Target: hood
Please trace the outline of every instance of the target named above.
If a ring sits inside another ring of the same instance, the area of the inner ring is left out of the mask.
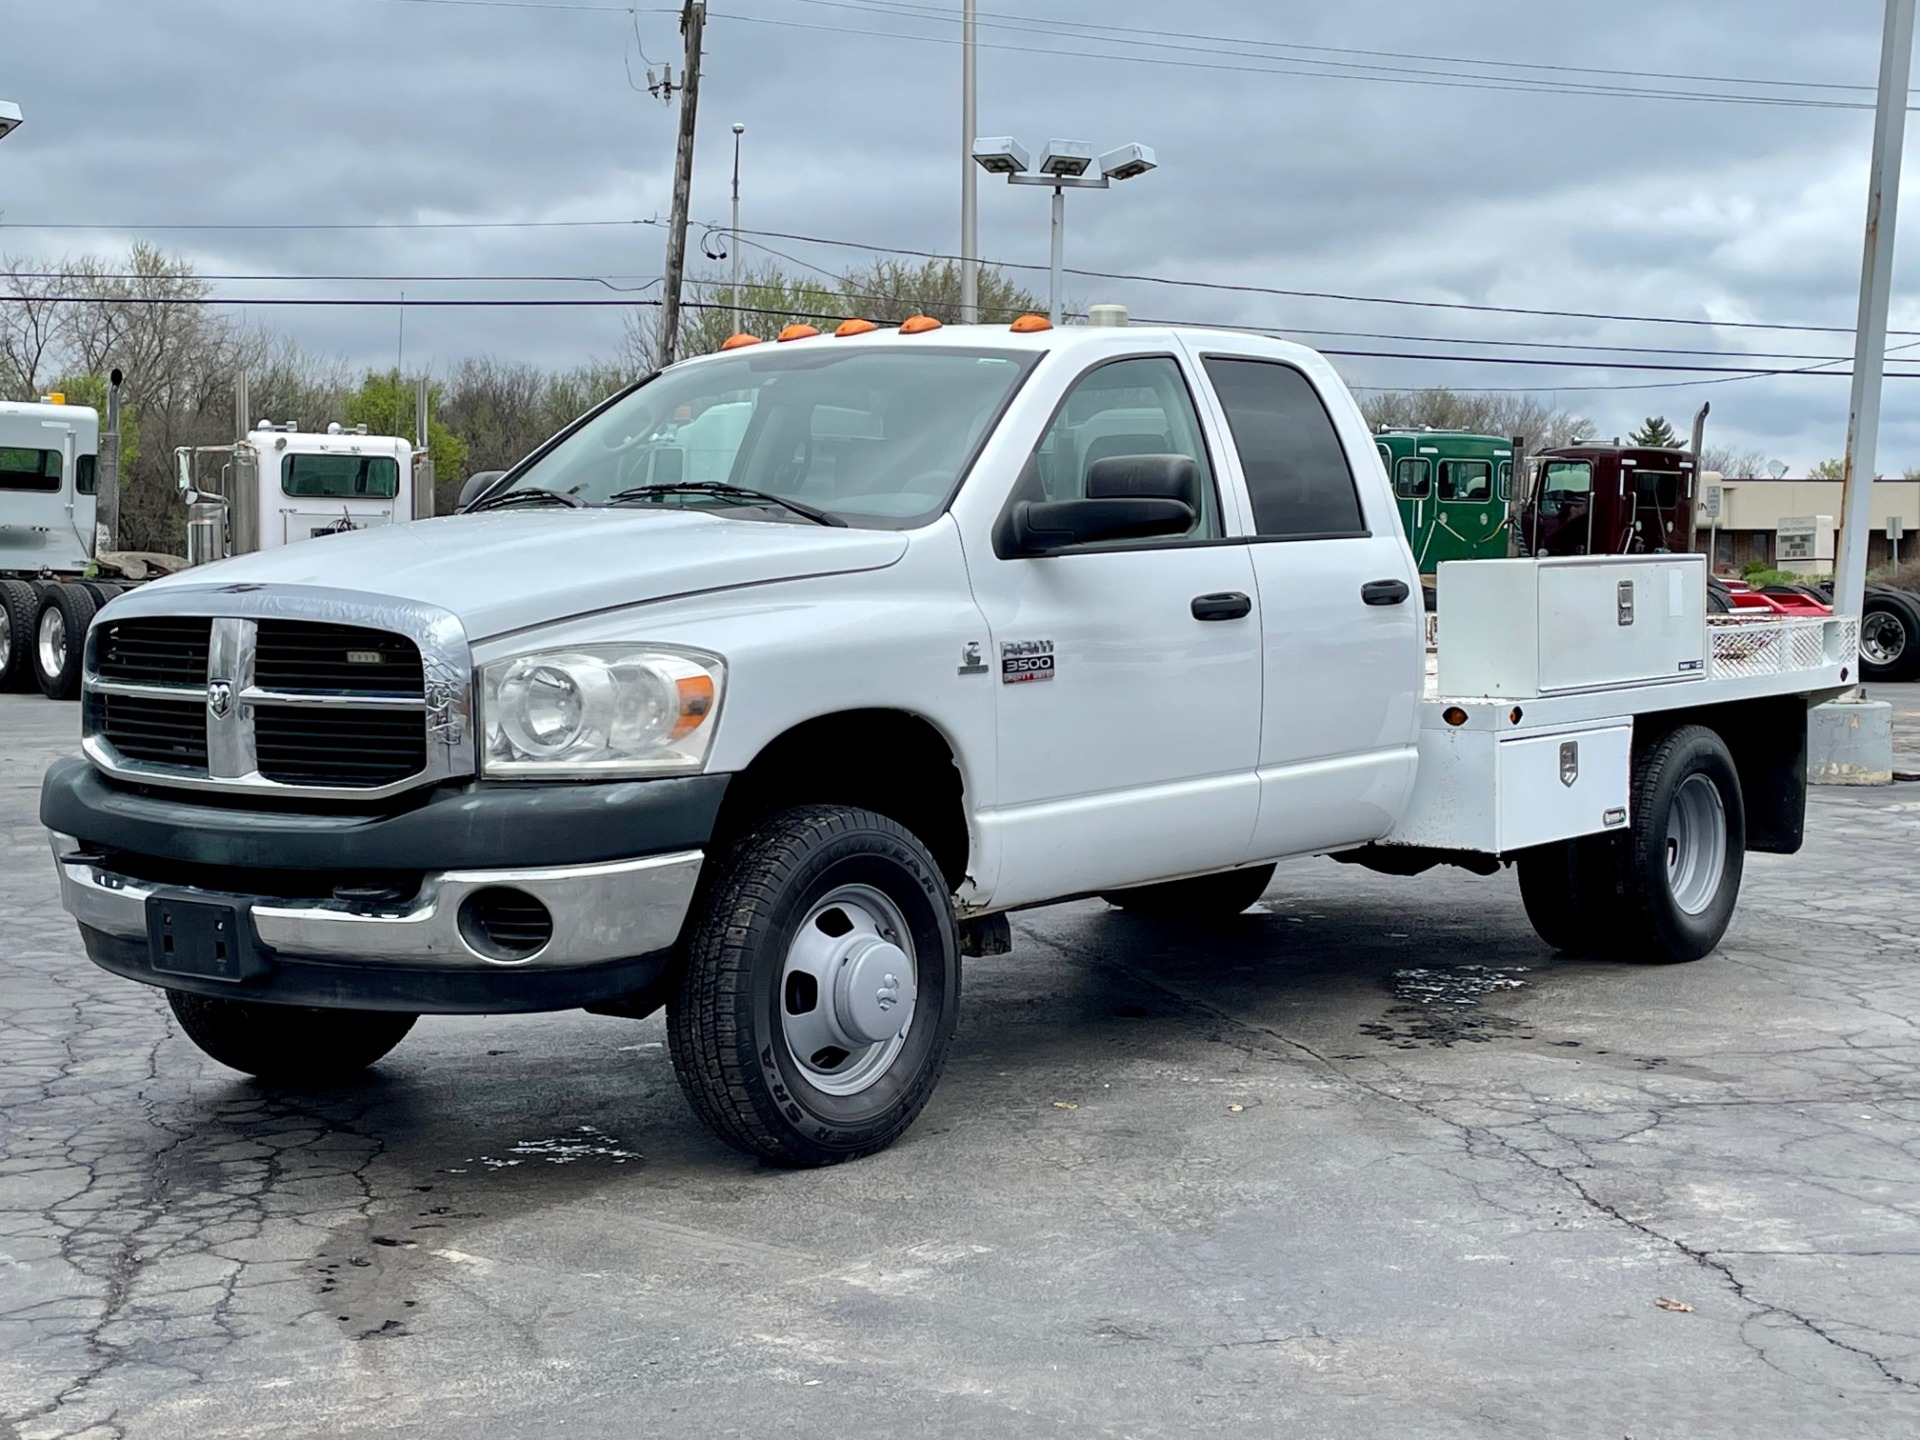
[[[883,568],[899,561],[909,543],[901,532],[742,520],[682,510],[646,509],[504,511],[442,518],[321,537],[187,571],[142,587],[149,597],[168,589],[236,584],[313,586],[398,597],[441,607],[459,617],[470,641],[584,614],[701,592],[783,580]]]

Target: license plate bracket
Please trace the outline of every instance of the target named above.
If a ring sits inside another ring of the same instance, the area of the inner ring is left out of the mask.
[[[149,896],[146,907],[150,962],[155,972],[231,982],[243,981],[264,966],[252,936],[251,922],[240,906],[171,895],[163,892]]]

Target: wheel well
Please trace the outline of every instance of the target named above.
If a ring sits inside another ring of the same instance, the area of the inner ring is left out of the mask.
[[[1746,847],[1753,852],[1792,854],[1801,849],[1805,826],[1808,716],[1806,700],[1796,696],[1781,696],[1637,717],[1635,724],[1636,748],[1681,725],[1696,724],[1714,730],[1729,748],[1739,777],[1746,818]]]
[[[729,786],[716,827],[716,839],[722,842],[744,829],[755,816],[801,804],[842,804],[870,810],[901,823],[927,846],[951,888],[958,889],[966,878],[970,847],[961,773],[952,749],[943,734],[927,720],[903,711],[862,710],[817,717],[795,726],[769,742]]]

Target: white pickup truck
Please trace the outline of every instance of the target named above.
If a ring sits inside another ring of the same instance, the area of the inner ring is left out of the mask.
[[[1283,858],[1329,854],[1400,874],[1447,862],[1490,873],[1515,862],[1529,915],[1548,943],[1657,962],[1697,958],[1718,943],[1736,900],[1745,850],[1794,851],[1803,832],[1806,708],[1855,678],[1856,620],[1707,621],[1700,557],[1465,562],[1442,568],[1437,642],[1387,480],[1357,405],[1319,354],[1248,334],[1119,326],[1050,329],[1030,317],[1012,327],[848,326],[683,362],[613,398],[503,476],[482,479],[459,516],[248,556],[145,586],[102,608],[86,639],[82,754],[52,767],[41,799],[66,904],[101,967],[166,990],[184,1031],[218,1061],[273,1080],[319,1080],[374,1063],[424,1014],[587,1009],[641,1017],[665,1004],[674,1065],[695,1110],[726,1141],[777,1164],[821,1165],[877,1151],[905,1132],[937,1083],[956,1023],[962,954],[1004,951],[1008,910],[1098,894],[1125,910],[1223,918],[1255,902]]]

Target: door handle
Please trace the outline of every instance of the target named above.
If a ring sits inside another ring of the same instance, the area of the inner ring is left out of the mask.
[[[1195,597],[1191,603],[1191,613],[1197,621],[1220,621],[1244,618],[1252,612],[1252,601],[1246,594],[1239,592],[1219,592]]]
[[[1361,586],[1361,598],[1367,606],[1387,606],[1401,604],[1410,596],[1410,590],[1406,582],[1396,579],[1370,581]]]

